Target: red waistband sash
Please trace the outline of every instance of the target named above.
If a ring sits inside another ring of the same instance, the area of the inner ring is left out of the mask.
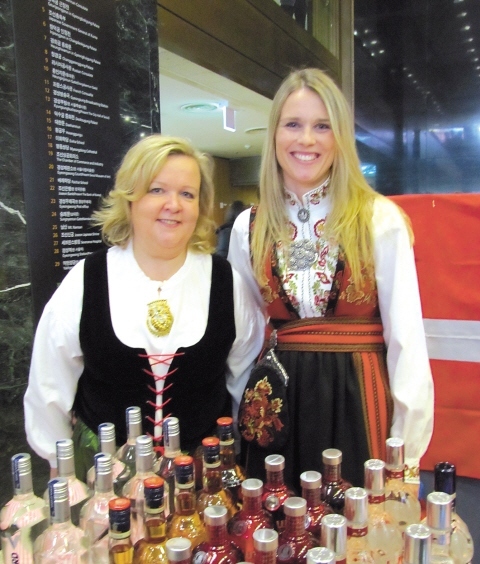
[[[354,368],[361,390],[365,425],[371,458],[385,459],[385,443],[390,434],[393,411],[393,403],[390,391],[385,355],[385,346],[383,336],[383,327],[379,318],[340,318],[308,318],[285,323],[277,331],[277,350],[283,350],[313,352],[333,352],[352,353]]]

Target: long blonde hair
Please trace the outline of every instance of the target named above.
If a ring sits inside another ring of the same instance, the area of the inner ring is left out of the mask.
[[[214,251],[213,242],[215,225],[213,219],[214,188],[213,181],[213,160],[208,155],[199,152],[185,139],[154,134],[139,141],[128,150],[117,172],[114,187],[102,201],[100,209],[92,214],[92,223],[101,229],[102,237],[106,244],[125,247],[132,235],[130,204],[146,194],[152,181],[158,174],[170,156],[181,155],[192,157],[198,164],[201,176],[199,203],[199,217],[193,234],[189,242],[189,248],[204,253],[210,253]]]
[[[384,198],[369,186],[362,174],[358,155],[356,150],[353,120],[347,100],[331,78],[315,67],[292,72],[282,83],[274,98],[269,120],[266,139],[264,144],[260,174],[260,200],[252,233],[251,248],[254,272],[258,282],[262,287],[266,284],[264,268],[275,242],[282,242],[286,244],[290,241],[290,235],[284,197],[282,171],[276,158],[275,137],[283,105],[290,94],[302,88],[308,88],[319,96],[326,107],[335,141],[335,156],[332,167],[329,191],[332,199],[332,209],[326,220],[325,227],[326,235],[333,238],[341,245],[351,269],[354,282],[360,284],[362,280],[362,269],[369,273],[373,273],[373,248],[372,225],[373,202],[377,198]],[[409,221],[405,219],[409,229]]]

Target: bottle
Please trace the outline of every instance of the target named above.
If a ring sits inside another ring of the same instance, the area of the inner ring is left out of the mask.
[[[324,516],[333,512],[327,503],[323,502],[321,498],[322,477],[320,473],[315,471],[305,471],[300,476],[300,481],[302,492],[302,497],[307,501],[307,530],[311,532],[319,541],[321,536],[321,521]]]
[[[169,564],[190,564],[191,560],[192,550],[192,545],[191,541],[187,538],[179,537],[174,537],[166,541],[166,549],[167,557]]]
[[[116,442],[115,427],[113,423],[103,423],[98,426],[98,433],[100,452],[111,455],[112,459],[113,489],[117,496],[121,496],[125,484],[131,477],[129,468],[124,463],[117,459],[116,454]],[[95,484],[95,464],[87,473],[87,484],[90,490],[94,490]]]
[[[165,516],[168,517],[174,510],[175,472],[174,461],[177,456],[181,455],[180,440],[180,430],[178,417],[166,417],[162,425],[164,452],[158,463],[158,467],[155,473],[164,480],[165,504]]]
[[[206,532],[206,540],[195,547],[192,552],[192,556],[194,564],[235,564],[243,561],[244,556],[239,546],[229,539],[227,533],[227,524],[228,516],[226,507],[222,505],[206,506],[204,513],[204,520]]]
[[[283,505],[285,516],[285,529],[279,534],[277,554],[277,562],[284,564],[302,564],[306,562],[306,556],[309,549],[319,546],[319,542],[314,535],[306,530],[306,522],[307,504],[305,499],[300,497],[290,497],[284,501]]]
[[[435,465],[434,474],[434,490],[443,492],[449,494],[451,498],[452,508],[452,529],[450,546],[452,554],[456,562],[463,564],[471,562],[473,558],[474,550],[472,537],[466,523],[456,512],[456,469],[454,464],[447,462],[440,462]]]
[[[146,435],[141,435],[136,438],[135,449],[136,473],[125,485],[123,489],[123,496],[130,500],[131,524],[131,539],[134,546],[144,535],[144,480],[149,477],[155,476],[153,469],[153,443],[152,438]]]
[[[90,562],[97,564],[108,564],[109,560],[108,547],[109,513],[109,501],[116,497],[113,488],[112,457],[110,454],[102,453],[97,453],[94,458],[95,472],[94,494],[83,506],[80,513],[80,527],[84,532],[88,549]]]
[[[420,524],[413,524],[406,527],[404,537],[403,564],[430,564],[431,560],[431,530],[426,525]]]
[[[431,530],[432,534],[431,557],[431,563],[455,564],[450,550],[452,510],[450,495],[443,492],[433,492],[427,495],[427,515],[425,520],[426,524]]]
[[[345,501],[345,491],[352,485],[341,477],[341,472],[342,452],[334,448],[323,450],[322,457],[324,468],[322,483],[322,499],[332,508],[334,512],[342,514]]]
[[[385,477],[385,509],[392,517],[402,533],[408,525],[421,523],[421,509],[419,500],[413,495],[409,491],[407,486],[404,481],[404,472],[405,468],[404,457],[404,443],[403,439],[391,437],[386,442]]]
[[[258,529],[253,533],[254,549],[254,557],[253,564],[276,564],[277,560],[278,538],[278,532],[272,529]]]
[[[4,564],[33,564],[33,544],[35,540],[48,526],[48,507],[44,500],[34,495],[32,481],[31,456],[27,453],[18,453],[11,458],[11,464],[13,487],[13,498],[1,509],[0,519],[1,546]]]
[[[190,540],[193,548],[206,539],[206,535],[204,525],[196,509],[195,476],[193,456],[180,456],[175,459],[175,512],[171,514],[167,523],[167,538],[171,539],[175,537],[184,537]]]
[[[335,553],[336,563],[339,564],[346,564],[347,531],[347,519],[342,515],[333,513],[323,517],[321,524],[321,538],[320,545],[329,548]]]
[[[217,420],[217,434],[220,441],[220,454],[222,478],[224,488],[231,492],[235,503],[239,509],[241,503],[241,484],[246,478],[244,471],[236,462],[236,458],[233,428],[233,419],[230,417],[222,417]]]
[[[336,558],[335,554],[331,549],[324,547],[317,547],[310,549],[307,553],[306,564],[336,564]]]
[[[167,564],[166,543],[166,522],[164,510],[164,480],[157,476],[144,479],[145,516],[144,519],[144,538],[139,540],[134,547],[134,564]]]
[[[134,476],[136,472],[135,455],[135,446],[137,437],[141,436],[143,432],[142,429],[142,416],[140,407],[134,406],[126,408],[126,419],[127,439],[126,443],[119,448],[116,454],[116,458],[127,466],[129,470],[130,476]]]
[[[366,461],[364,465],[365,479],[365,486],[368,496],[368,539],[374,559],[377,564],[393,564],[401,561],[403,549],[403,538],[399,528],[396,525],[393,518],[385,511],[385,464],[382,460],[376,459],[371,459]]]
[[[347,522],[347,564],[360,562],[366,564],[374,564],[374,559],[368,541],[368,497],[365,489],[357,487],[353,487],[346,490],[344,499],[345,499],[344,511]]]
[[[69,500],[72,522],[75,526],[79,526],[81,508],[91,496],[92,492],[85,483],[77,479],[75,475],[74,448],[72,439],[64,439],[56,442],[56,453],[58,477],[66,479],[68,484]],[[45,502],[49,501],[49,490],[47,489],[44,495]]]
[[[274,528],[279,532],[283,531],[285,518],[283,510],[284,501],[289,497],[295,496],[294,494],[287,486],[284,481],[285,458],[281,455],[273,454],[265,457],[266,482],[263,487],[262,502],[264,509],[269,512],[273,519],[274,523]]]
[[[133,564],[133,546],[130,533],[131,517],[131,506],[130,501],[126,498],[115,498],[109,501],[109,555],[111,564]]]
[[[249,562],[253,562],[254,558],[253,533],[257,530],[262,528],[271,529],[275,528],[273,518],[270,513],[263,509],[262,502],[263,483],[260,479],[251,478],[243,481],[241,485],[243,504],[241,509],[228,521],[227,528],[230,538],[240,547],[244,554],[245,561]]]
[[[208,437],[202,440],[203,452],[203,489],[198,493],[196,509],[203,520],[203,513],[206,507],[214,505],[223,505],[227,508],[228,514],[228,518],[231,518],[237,511],[232,495],[229,490],[223,488],[222,475],[220,467],[220,445],[218,437]]]
[[[50,525],[36,540],[34,546],[34,564],[56,564],[60,562],[68,562],[72,564],[83,564],[88,562],[83,531],[72,523],[69,499],[69,486],[67,478],[53,478],[48,483],[48,489],[50,513]]]

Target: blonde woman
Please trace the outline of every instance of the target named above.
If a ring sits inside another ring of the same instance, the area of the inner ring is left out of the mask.
[[[298,487],[300,472],[323,469],[322,450],[333,447],[343,451],[343,476],[354,485],[363,485],[363,463],[370,458],[385,458],[385,440],[391,436],[403,438],[411,479],[418,481],[419,461],[430,441],[433,422],[433,387],[425,340],[409,222],[396,205],[373,190],[364,179],[356,151],[352,116],[345,98],[332,80],[318,68],[295,71],[284,80],[273,101],[261,167],[259,207],[240,215],[233,228],[228,259],[243,276],[258,304],[270,316],[270,329],[277,329],[277,353],[290,378],[287,390],[290,423],[286,445],[282,453],[286,458],[286,477],[290,484]],[[247,445],[247,472],[262,477],[263,459],[269,448],[260,448],[254,442]]]
[[[70,271],[45,308],[36,333],[28,387],[24,400],[27,437],[32,448],[55,468],[55,442],[72,435],[71,420],[75,416],[74,441],[76,448],[77,476],[82,479],[92,463],[98,425],[103,422],[114,422],[119,446],[126,441],[125,409],[130,406],[140,406],[143,414],[143,431],[161,441],[162,419],[172,414],[180,419],[182,449],[191,450],[216,429],[217,416],[235,414],[252,363],[263,343],[264,319],[238,275],[225,259],[211,256],[214,227],[212,219],[214,193],[211,158],[195,150],[186,140],[158,135],[153,135],[140,141],[127,152],[116,176],[115,185],[93,217],[108,248],[93,254],[81,261]]]

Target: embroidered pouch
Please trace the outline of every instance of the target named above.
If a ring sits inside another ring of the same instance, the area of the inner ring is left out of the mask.
[[[288,375],[275,354],[273,345],[257,363],[253,369],[243,394],[239,409],[238,424],[241,435],[248,442],[253,442],[258,446],[270,450],[281,449],[286,443],[288,437],[289,425],[287,398]],[[276,343],[276,332],[273,332],[271,340],[271,346],[273,339]]]

